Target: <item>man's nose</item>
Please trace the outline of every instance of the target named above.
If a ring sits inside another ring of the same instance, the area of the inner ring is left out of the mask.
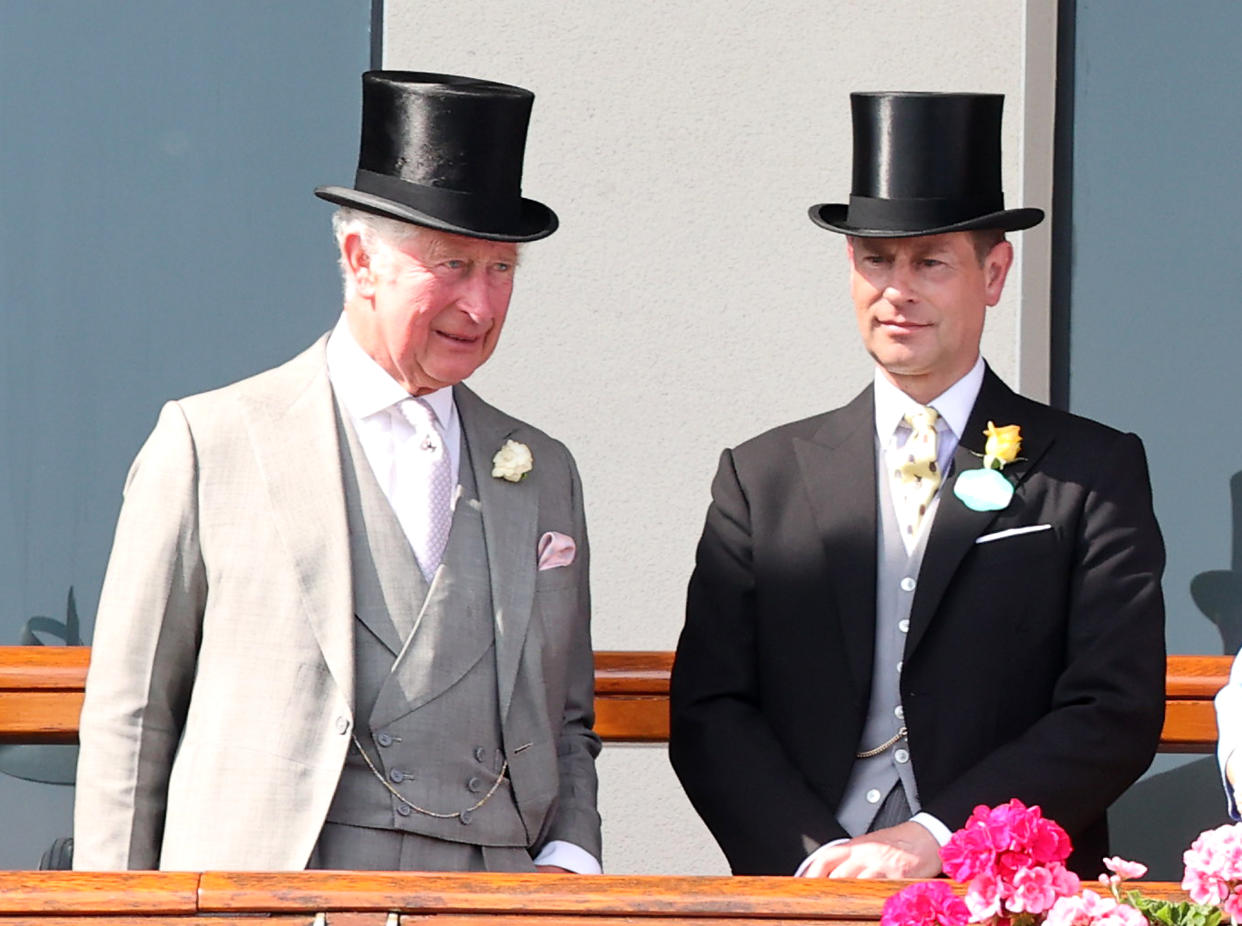
[[[891,303],[905,302],[913,299],[913,278],[909,267],[902,262],[894,262],[885,282],[883,293],[885,300]]]
[[[471,273],[462,283],[458,298],[458,305],[464,311],[475,321],[481,323],[491,321],[495,314],[495,306],[485,273],[476,271]]]

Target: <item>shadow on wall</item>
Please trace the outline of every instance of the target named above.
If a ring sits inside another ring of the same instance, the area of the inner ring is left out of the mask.
[[[1113,849],[1123,857],[1147,863],[1151,879],[1181,881],[1183,870],[1182,853],[1201,831],[1229,822],[1216,757],[1204,757],[1140,780],[1115,803],[1109,813]],[[1193,602],[1220,632],[1223,655],[1235,655],[1242,647],[1242,470],[1230,478],[1232,509],[1231,569],[1202,572],[1191,580],[1190,589]]]

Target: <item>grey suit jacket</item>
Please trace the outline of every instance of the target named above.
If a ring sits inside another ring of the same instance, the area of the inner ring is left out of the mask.
[[[351,571],[335,412],[321,341],[278,368],[221,389],[167,404],[131,469],[101,597],[83,710],[75,815],[76,869],[299,869],[307,864],[334,793],[355,725]],[[466,442],[485,463],[508,437],[529,445],[535,469],[519,484],[496,479],[480,464],[478,478],[493,594],[500,709],[513,789],[534,853],[551,838],[570,841],[600,856],[593,722],[593,663],[589,629],[588,550],[579,476],[564,445],[488,405],[462,385],[454,390]],[[537,542],[546,530],[569,534],[577,543],[578,557],[567,567],[537,571]]]

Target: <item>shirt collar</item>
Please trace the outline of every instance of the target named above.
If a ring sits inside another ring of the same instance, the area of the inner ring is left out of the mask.
[[[329,377],[336,396],[354,418],[361,420],[384,411],[409,397],[409,393],[363,350],[350,331],[345,314],[342,313],[327,342],[326,355]],[[448,386],[419,397],[430,406],[443,429],[447,430],[454,413],[452,387]]]
[[[962,436],[982,385],[985,368],[984,359],[980,356],[970,371],[941,394],[926,404],[933,407],[958,439]],[[889,380],[877,364],[874,377],[875,419],[876,432],[882,443],[887,443],[896,432],[907,412],[920,407],[918,403],[903,392]]]

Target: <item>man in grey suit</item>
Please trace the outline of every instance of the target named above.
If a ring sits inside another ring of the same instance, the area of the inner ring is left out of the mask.
[[[342,207],[333,219],[345,282],[345,310],[333,331],[286,364],[219,390],[168,403],[131,469],[100,604],[82,719],[75,825],[76,869],[228,869],[599,870],[600,828],[597,810],[587,542],[579,479],[570,453],[550,436],[493,408],[461,384],[495,349],[511,295],[518,243],[548,236],[558,225],[553,211],[520,195],[522,158],[533,95],[521,88],[448,75],[373,71],[364,75],[361,155],[354,188],[321,187],[316,194]]]

